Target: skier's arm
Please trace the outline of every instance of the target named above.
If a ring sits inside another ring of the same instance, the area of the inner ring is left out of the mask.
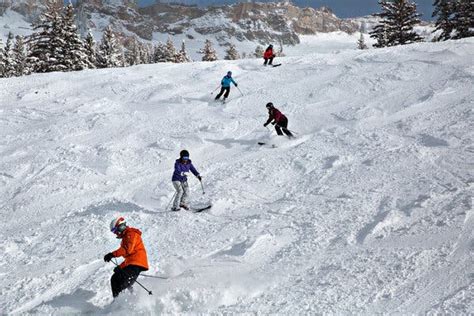
[[[191,172],[197,177],[199,177],[200,174],[199,173],[195,168],[191,162],[190,168]]]
[[[232,83],[237,87],[238,86],[236,82],[231,78]]]
[[[274,118],[272,114],[269,114],[269,118],[268,119],[264,125],[267,126],[269,124],[270,124],[271,121],[275,119]]]

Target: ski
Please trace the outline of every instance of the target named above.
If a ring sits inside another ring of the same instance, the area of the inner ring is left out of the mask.
[[[204,207],[198,208],[190,208],[190,209],[193,213],[197,213],[210,209],[212,206],[213,205],[209,205]]]
[[[271,65],[274,67],[278,67],[282,65],[281,63],[279,64]]]
[[[257,144],[261,146],[263,146],[267,145],[271,148],[276,148],[276,145],[274,144],[270,144],[263,142],[258,142]]]

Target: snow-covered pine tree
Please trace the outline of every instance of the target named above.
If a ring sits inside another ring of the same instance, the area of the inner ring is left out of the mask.
[[[142,63],[141,56],[141,46],[135,36],[131,41],[129,47],[128,51],[126,52],[126,56],[127,64],[131,66],[140,64]]]
[[[154,48],[154,61],[155,63],[162,62],[166,62],[166,47],[163,43],[159,42]]]
[[[16,75],[16,66],[13,49],[13,36],[12,32],[9,32],[5,46],[3,52],[3,77],[12,77]]]
[[[96,44],[94,39],[93,36],[89,30],[84,42],[86,56],[91,66],[92,64],[94,69],[95,68],[97,64],[96,55]]]
[[[62,19],[62,35],[64,42],[64,63],[69,71],[81,70],[89,68],[95,68],[93,64],[89,60],[84,43],[81,39],[77,31],[77,27],[75,23],[75,17],[73,4],[69,3],[63,10]]]
[[[123,51],[114,34],[110,25],[105,29],[103,35],[102,40],[97,51],[97,63],[99,68],[105,68],[120,67],[124,65],[123,54],[122,56]]]
[[[375,47],[379,47],[401,45],[422,41],[422,38],[415,32],[413,28],[415,25],[420,23],[420,14],[417,13],[416,8],[416,4],[411,2],[408,0],[394,0],[392,1],[382,0],[378,2],[382,8],[382,12],[376,15],[381,18],[381,22],[374,29],[371,33],[371,37],[377,40]]]
[[[173,63],[177,62],[176,58],[177,52],[173,42],[169,36],[165,45],[165,52],[164,50],[165,58],[166,62],[173,62]]]
[[[30,74],[31,70],[28,66],[27,61],[26,63],[27,58],[26,45],[25,47],[24,38],[21,36],[16,36],[15,41],[15,43],[13,49],[13,54],[15,69],[15,74],[16,76],[20,76]]]
[[[188,56],[185,44],[185,43],[184,39],[181,44],[181,47],[178,53],[177,54],[177,62],[179,63],[190,62],[192,61],[190,57]]]
[[[455,4],[455,12],[452,21],[455,32],[452,38],[457,39],[469,37],[474,36],[474,0],[457,0]]]
[[[433,4],[435,8],[433,12],[432,17],[437,17],[435,24],[435,29],[433,32],[441,31],[441,33],[433,39],[436,41],[444,41],[450,39],[454,26],[452,21],[454,13],[455,5],[455,0],[435,0],[434,4]]]
[[[144,64],[148,64],[152,63],[152,62],[153,51],[150,44],[146,43],[140,43],[142,42],[139,43],[140,47],[140,55],[141,63]]]
[[[358,49],[363,50],[368,49],[368,47],[365,42],[365,40],[362,32],[360,35],[360,37],[358,41]]]
[[[0,40],[0,78],[2,78],[4,77],[3,72],[4,74],[4,65],[5,67],[4,58],[4,51],[1,39]]]
[[[231,43],[226,51],[226,56],[223,58],[226,60],[235,60],[240,59],[240,56],[237,50],[235,45]]]
[[[262,46],[258,45],[255,49],[254,53],[252,54],[257,58],[263,58],[264,50]]]
[[[212,42],[208,39],[206,39],[205,44],[203,49],[198,52],[202,54],[203,54],[202,61],[215,61],[218,59],[217,54],[213,47],[212,46]]]
[[[63,25],[61,13],[62,3],[56,0],[48,0],[46,3],[46,9],[37,22],[33,26],[34,32],[28,39],[28,43],[30,47],[29,53],[27,59],[27,63],[32,65],[33,72],[40,72],[63,71],[67,69],[67,67],[64,63],[64,40],[62,34],[62,27]]]

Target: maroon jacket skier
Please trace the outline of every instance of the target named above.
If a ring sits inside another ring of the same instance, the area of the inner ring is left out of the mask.
[[[269,113],[269,117],[267,121],[264,125],[265,127],[269,124],[271,123],[275,125],[275,129],[278,135],[283,135],[284,132],[289,138],[293,137],[293,134],[287,129],[288,123],[288,118],[272,105],[274,104],[270,102],[266,104],[266,108],[268,109]]]

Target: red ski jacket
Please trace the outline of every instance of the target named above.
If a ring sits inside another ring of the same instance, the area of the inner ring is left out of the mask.
[[[120,267],[123,268],[129,265],[134,265],[142,267],[145,271],[149,268],[148,264],[147,255],[141,236],[141,231],[137,229],[128,226],[121,236],[122,241],[121,242],[120,248],[113,252],[112,253],[114,257],[124,257],[125,261],[120,264]]]
[[[263,58],[268,59],[274,56],[273,50],[271,49],[267,49],[264,53]]]
[[[269,110],[269,117],[266,123],[267,125],[273,120],[275,120],[276,123],[283,122],[281,121],[287,120],[286,116],[279,111],[278,109],[274,108],[270,109]]]

